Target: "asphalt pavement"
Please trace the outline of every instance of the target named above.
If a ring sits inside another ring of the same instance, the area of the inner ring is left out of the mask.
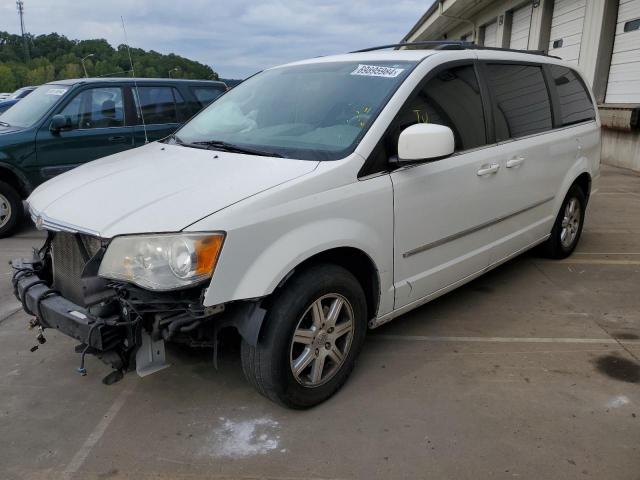
[[[28,254],[32,246],[40,246],[44,236],[26,224],[18,235],[0,242],[0,306],[0,480],[9,479],[379,479],[640,479],[640,175],[608,166],[590,203],[582,240],[575,254],[564,261],[549,261],[529,252],[467,285],[376,330],[371,331],[355,371],[343,390],[328,402],[309,411],[288,411],[259,396],[243,379],[236,344],[223,348],[219,370],[213,368],[211,351],[173,347],[167,352],[173,367],[143,379],[131,374],[109,388],[100,382],[110,369],[94,357],[87,360],[88,376],[78,376],[79,355],[74,353],[75,340],[47,330],[47,343],[30,353],[36,336],[25,328],[29,319],[12,296],[7,260]]]

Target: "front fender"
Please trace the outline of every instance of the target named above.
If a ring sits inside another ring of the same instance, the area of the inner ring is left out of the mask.
[[[374,239],[378,233],[363,224],[344,219],[335,219],[312,223],[287,233],[277,243],[272,245],[258,258],[253,267],[244,278],[238,288],[239,291],[251,289],[252,277],[262,271],[269,272],[269,265],[273,264],[273,259],[288,259],[280,267],[264,276],[263,280],[268,292],[272,292],[296,266],[315,255],[335,248],[349,247],[361,250],[371,258],[375,257],[374,248],[357,240],[365,238]],[[296,245],[306,245],[310,247],[297,252],[294,257],[290,257]],[[383,245],[377,245],[377,250],[381,249]]]
[[[33,190],[33,185],[24,173],[14,165],[7,162],[12,159],[7,155],[0,151],[0,171],[4,169],[10,172],[17,178],[20,183],[18,186],[26,198]]]
[[[224,230],[227,234],[211,283],[205,295],[205,305],[212,305],[267,296],[272,293],[288,274],[304,261],[315,255],[332,249],[345,247],[357,249],[370,258],[378,271],[380,292],[379,313],[393,309],[393,194],[390,179],[386,174],[366,180],[348,183],[332,188],[327,185],[311,188],[303,182],[298,190],[284,187],[281,195],[269,192],[261,196],[256,196],[190,227],[194,231]],[[306,194],[300,195],[299,190],[304,190]]]
[[[220,272],[217,268],[212,284],[205,297],[205,305],[213,305],[234,300],[262,297],[271,294],[291,271],[306,260],[317,254],[340,247],[350,247],[362,251],[372,259],[379,271],[381,276],[385,273],[376,262],[384,248],[383,240],[378,232],[366,224],[343,218],[334,218],[311,222],[285,232],[263,249],[237,277],[236,281],[228,283],[230,276],[223,266]],[[225,242],[230,246],[234,243],[233,235],[229,235]],[[234,252],[225,252],[225,256],[238,258]],[[366,243],[360,239],[367,239]],[[224,284],[232,288],[225,288]],[[387,268],[386,273],[391,273]],[[221,265],[223,260],[221,254]]]

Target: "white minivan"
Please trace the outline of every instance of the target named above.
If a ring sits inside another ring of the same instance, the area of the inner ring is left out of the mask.
[[[133,368],[142,376],[166,368],[165,341],[216,348],[222,330],[233,327],[242,338],[241,356],[245,377],[262,395],[291,408],[307,408],[326,400],[342,386],[352,370],[368,331],[469,281],[536,245],[554,259],[569,256],[579,240],[592,184],[600,170],[600,123],[593,96],[580,73],[564,61],[540,54],[483,48],[461,43],[434,42],[435,48],[365,51],[312,59],[264,70],[222,96],[167,139],[89,163],[42,184],[27,200],[34,223],[49,233],[45,244],[31,259],[13,261],[15,290],[43,344],[45,328],[56,329],[77,339],[83,374],[85,353],[94,354],[115,368],[103,381],[111,384]]]

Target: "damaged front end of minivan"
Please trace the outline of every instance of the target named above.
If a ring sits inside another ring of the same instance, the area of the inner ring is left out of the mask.
[[[56,329],[80,342],[75,349],[81,355],[78,373],[86,374],[84,359],[87,354],[95,355],[114,369],[102,380],[106,385],[120,380],[127,371],[135,370],[142,377],[168,367],[165,356],[165,341],[183,343],[193,347],[212,347],[216,361],[218,332],[224,327],[234,327],[248,343],[256,345],[265,312],[259,300],[235,302],[212,306],[204,306],[204,297],[224,239],[215,244],[221,234],[154,235],[162,241],[158,244],[145,244],[142,236],[118,237],[108,240],[77,232],[49,231],[43,248],[34,251],[31,259],[12,260],[14,293],[27,313],[35,317],[29,322],[29,327],[37,330],[37,344],[30,350],[35,351],[45,342],[45,329]]]

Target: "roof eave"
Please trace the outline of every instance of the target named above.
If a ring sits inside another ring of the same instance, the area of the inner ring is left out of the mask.
[[[405,36],[402,40],[402,42],[407,42],[412,35],[425,23],[427,19],[437,11],[440,1],[436,0],[427,10],[420,18],[418,21]]]

